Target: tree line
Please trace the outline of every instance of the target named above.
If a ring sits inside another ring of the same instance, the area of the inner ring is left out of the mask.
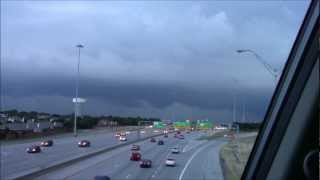
[[[138,116],[136,117],[131,117],[111,116],[113,115],[105,116],[100,116],[84,115],[77,118],[77,127],[80,129],[88,129],[92,128],[96,126],[100,120],[104,120],[109,122],[113,122],[114,125],[121,126],[137,126],[139,121],[143,121],[147,122],[149,121],[151,123],[155,121],[160,121],[160,119],[158,118],[147,118]],[[21,118],[25,118],[26,120],[30,119],[34,119],[37,120],[38,116],[41,115],[46,115],[50,117],[50,118],[54,118],[54,121],[63,123],[64,127],[67,128],[73,128],[74,124],[74,114],[61,115],[57,114],[52,114],[43,112],[29,111],[31,112],[24,111],[20,111],[13,109],[14,110],[1,111],[1,113],[3,113],[9,116],[9,117],[16,116]]]

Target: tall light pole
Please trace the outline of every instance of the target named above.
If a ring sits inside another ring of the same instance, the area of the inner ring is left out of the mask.
[[[250,53],[255,56],[258,61],[263,64],[263,65],[268,72],[274,77],[275,82],[276,84],[279,73],[278,70],[274,68],[269,64],[259,55],[254,51],[250,49],[240,49],[235,52],[240,53]]]
[[[237,122],[236,121],[236,100],[237,102],[236,94],[237,93],[233,92],[233,123]]]
[[[242,122],[245,123],[246,123],[246,101],[245,96],[243,96],[242,111]]]
[[[79,96],[78,98],[79,92],[79,83],[80,67],[80,56],[81,48],[85,47],[84,46],[80,44],[76,45],[76,46],[78,49],[78,56],[77,73],[76,83],[75,94],[75,105],[74,122],[74,135],[76,138],[77,134],[77,120],[79,105]]]
[[[234,90],[233,95],[233,123],[237,122],[236,121],[236,111],[237,97],[235,96],[237,96],[235,88],[235,87],[234,85],[233,92]],[[236,81],[233,77],[232,80],[236,83],[234,84],[238,84],[237,79]]]

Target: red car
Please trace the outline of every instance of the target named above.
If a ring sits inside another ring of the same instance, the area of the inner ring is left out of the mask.
[[[137,152],[132,152],[130,159],[130,160],[135,161],[140,161],[141,159],[141,154]]]

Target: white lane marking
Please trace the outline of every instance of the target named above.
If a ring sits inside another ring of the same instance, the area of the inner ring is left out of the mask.
[[[188,143],[185,147],[184,145],[183,152],[182,150],[183,153],[187,151],[186,150],[189,145]]]
[[[212,144],[210,143],[211,144],[206,145],[200,148],[196,151],[195,151],[187,162],[181,173],[180,172],[179,180],[182,180],[182,178],[186,170],[193,159],[197,154],[205,148],[209,146],[210,145]]]
[[[158,173],[161,169],[162,166],[163,168],[163,164],[160,162],[160,164],[156,169],[152,175],[151,178],[155,178]],[[168,152],[165,159],[167,159],[171,153],[170,149],[169,147]]]

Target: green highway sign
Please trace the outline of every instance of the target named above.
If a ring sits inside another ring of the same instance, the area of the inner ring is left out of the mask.
[[[156,128],[164,128],[165,127],[164,123],[159,121],[155,121],[154,123],[153,121],[153,127]]]
[[[212,128],[212,122],[198,122],[197,124],[197,128],[204,129],[208,129]]]
[[[180,121],[182,122],[175,122],[173,123],[175,128],[179,129],[180,128],[190,128],[190,122]]]

